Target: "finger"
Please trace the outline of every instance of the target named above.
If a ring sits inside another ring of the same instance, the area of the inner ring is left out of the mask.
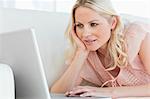
[[[73,29],[71,32],[71,34],[73,39],[74,39],[78,44],[80,40],[77,35],[74,31]]]
[[[72,26],[71,34],[73,38],[73,39],[79,43],[80,43],[81,40],[80,39],[74,29],[74,26]]]
[[[71,97],[80,96],[75,94],[70,94],[70,92],[66,92],[65,94],[66,95],[64,96]]]
[[[77,47],[82,49],[85,50],[86,49],[86,45],[84,43],[77,34],[73,28],[72,26],[72,29],[70,33],[71,36],[73,40],[77,45]]]
[[[68,96],[69,94],[69,92],[68,91],[63,95]]]
[[[82,90],[76,90],[69,93],[72,95],[79,95],[84,93],[88,91],[84,90],[80,89]]]
[[[72,32],[71,35],[72,33],[72,37],[73,39],[76,43],[78,47],[83,49],[84,51],[86,49],[86,45],[84,43],[77,35],[77,34]]]
[[[86,92],[82,94],[80,94],[80,97],[89,97],[93,96],[93,92]]]
[[[89,89],[82,87],[77,87],[79,88],[74,88],[73,90],[69,92],[69,94],[74,95],[79,95],[84,93],[88,91],[89,91]]]

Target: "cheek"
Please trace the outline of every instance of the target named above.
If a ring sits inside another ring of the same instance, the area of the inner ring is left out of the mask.
[[[102,28],[101,28],[96,31],[98,36],[106,37],[110,36],[111,33],[110,28],[106,28],[108,27],[104,28],[106,27]]]
[[[106,32],[108,33],[105,33],[105,34],[101,36],[101,40],[104,42],[107,42],[110,38],[111,34],[110,36],[110,33]]]
[[[76,32],[77,36],[81,39],[82,37],[82,33],[78,32]]]
[[[97,36],[99,40],[99,41],[104,42],[104,43],[108,41],[111,35],[110,29],[106,28],[107,29],[102,28],[104,29],[99,29],[101,30],[97,31]]]

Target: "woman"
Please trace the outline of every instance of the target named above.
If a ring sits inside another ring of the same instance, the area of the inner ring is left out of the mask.
[[[72,43],[72,53],[66,63],[68,67],[64,73],[52,87],[51,90],[53,92],[60,93],[64,93],[68,96],[75,96],[77,95],[85,97],[88,96],[104,96],[117,97],[140,96],[150,96],[150,61],[148,61],[150,58],[150,27],[144,23],[136,22],[129,22],[123,23],[120,17],[113,8],[109,0],[77,0],[73,8],[72,15],[72,23],[68,29],[67,35],[70,39]]]

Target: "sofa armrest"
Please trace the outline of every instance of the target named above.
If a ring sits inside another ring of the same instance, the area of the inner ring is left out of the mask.
[[[15,91],[14,82],[14,78],[12,70],[13,69],[9,68],[11,67],[5,64],[0,64],[0,99],[15,99]]]

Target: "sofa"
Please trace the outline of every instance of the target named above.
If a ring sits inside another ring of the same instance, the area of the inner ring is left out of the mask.
[[[0,99],[15,99],[15,90],[14,77],[13,72],[10,66],[6,64],[1,64],[0,62]]]
[[[65,48],[66,44],[64,35],[65,29],[69,20],[69,15],[66,13],[45,12],[43,11],[24,10],[13,9],[5,8],[0,8],[0,33],[5,32],[13,31],[27,28],[31,28],[35,29],[36,36],[40,51],[42,60],[44,67],[45,73],[47,80],[48,86],[51,86],[52,84],[59,75],[61,75],[60,70],[61,69],[63,69],[62,65],[64,61],[63,59],[64,55],[63,55]],[[1,59],[1,54],[0,57]]]

